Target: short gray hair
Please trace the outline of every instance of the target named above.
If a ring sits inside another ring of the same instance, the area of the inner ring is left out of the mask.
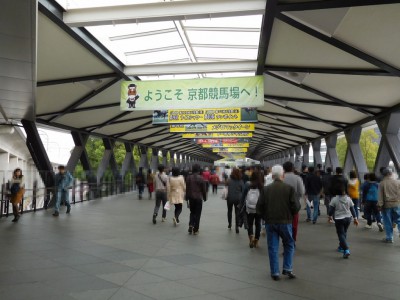
[[[276,178],[281,178],[283,176],[284,172],[284,170],[282,166],[280,165],[274,165],[271,170],[272,177],[275,179]]]

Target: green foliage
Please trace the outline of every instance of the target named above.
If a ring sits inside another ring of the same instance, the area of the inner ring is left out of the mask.
[[[366,162],[368,170],[372,172],[374,167],[378,151],[379,145],[376,141],[379,137],[377,133],[372,129],[362,131],[359,144],[364,158]],[[347,148],[347,142],[345,137],[338,139],[336,147],[337,152],[339,161],[341,166],[344,165]]]

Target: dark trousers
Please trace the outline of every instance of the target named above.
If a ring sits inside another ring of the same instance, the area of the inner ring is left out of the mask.
[[[379,202],[375,201],[365,201],[364,208],[365,217],[367,218],[367,224],[370,225],[372,224],[372,220],[371,215],[374,215],[377,222],[380,223],[381,223],[381,215],[378,209],[377,204]]]
[[[348,245],[346,240],[347,236],[347,231],[349,226],[351,222],[351,218],[346,218],[342,219],[335,219],[335,223],[336,231],[338,236],[339,242],[340,247],[344,250],[348,250]]]
[[[18,218],[19,214],[19,204],[12,204],[13,214],[15,218]]]
[[[194,232],[195,231],[198,231],[199,229],[202,210],[203,201],[201,200],[195,200],[191,199],[189,200],[190,210],[190,217],[189,226],[193,227]]]
[[[216,194],[217,194],[218,185],[212,185],[212,192]]]
[[[248,215],[247,213],[248,231],[248,235],[250,236],[254,235],[255,238],[257,240],[261,239],[260,238],[261,228],[261,216],[255,213],[249,213]],[[253,223],[255,226],[255,234],[254,234],[253,229]]]
[[[174,204],[175,208],[175,210],[174,215],[177,220],[179,220],[179,217],[182,211],[182,205],[181,203],[179,204]]]
[[[154,215],[158,215],[159,210],[162,203],[162,210],[163,210],[162,214],[162,218],[166,218],[166,214],[167,212],[164,208],[165,205],[167,201],[167,193],[162,191],[156,191],[156,200],[154,211]]]
[[[232,218],[233,208],[234,206],[235,214],[235,226],[238,227],[238,216],[239,210],[237,206],[238,205],[233,202],[227,201],[227,205],[228,211],[227,213],[228,223],[231,227],[232,223]]]

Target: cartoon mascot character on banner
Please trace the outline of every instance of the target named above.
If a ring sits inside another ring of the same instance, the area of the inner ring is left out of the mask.
[[[136,84],[129,84],[127,94],[128,94],[128,98],[126,102],[128,104],[128,108],[135,108],[136,102],[139,98],[141,96],[137,93]]]

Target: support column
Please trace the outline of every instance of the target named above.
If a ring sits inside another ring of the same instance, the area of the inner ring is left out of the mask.
[[[294,165],[295,161],[295,150],[296,149],[293,148],[289,149],[289,151],[290,156],[289,157],[289,161],[293,163]]]
[[[126,152],[124,160],[121,167],[120,174],[121,181],[120,183],[120,187],[123,192],[125,192],[126,189],[125,186],[126,181],[125,180],[126,174],[131,167],[132,167],[132,162],[134,165],[133,152],[132,145],[129,143],[124,143]],[[129,183],[128,188],[129,190],[130,185]]]
[[[111,139],[103,138],[103,142],[105,149],[103,157],[101,162],[99,165],[97,172],[97,184],[99,185],[102,181],[104,174],[108,167],[109,166],[110,166],[115,179],[118,180],[119,178],[118,166],[117,165],[113,151],[114,146],[116,142],[109,140]]]
[[[383,164],[388,160],[388,155],[392,161],[397,172],[400,172],[400,135],[399,131],[400,125],[400,112],[396,112],[389,115],[381,119],[378,119],[377,122],[382,135],[381,145],[378,154],[377,160],[375,166],[375,171],[379,171],[379,167],[387,167]]]
[[[338,135],[334,134],[325,139],[327,147],[326,159],[325,160],[325,167],[331,167],[333,171],[334,170],[338,167],[339,167],[339,162],[336,148],[337,140],[337,136]]]
[[[143,146],[141,146],[139,147],[140,151],[140,160],[139,167],[140,167],[144,169],[149,169],[149,165],[147,153],[147,147]]]
[[[294,166],[296,170],[300,172],[301,171],[302,161],[301,152],[302,154],[302,148],[301,146],[297,146],[294,148],[295,152],[295,159]]]
[[[166,150],[161,150],[162,154],[162,164],[163,164],[165,168],[170,169],[170,167],[168,163],[167,158],[168,151]]]
[[[313,154],[313,161],[314,167],[317,167],[318,164],[321,164],[322,166],[321,148],[321,139],[319,139],[317,140],[312,142]]]
[[[159,149],[154,148],[153,147],[152,152],[151,166],[150,168],[154,171],[152,172],[156,172],[158,168],[159,164],[159,156],[158,158]]]
[[[303,160],[302,164],[308,166],[309,166],[310,162],[309,161],[309,152],[310,144],[307,143],[307,144],[302,145],[303,156]]]
[[[348,174],[354,166],[359,178],[363,178],[364,174],[368,173],[367,165],[363,156],[361,150],[359,143],[361,135],[362,129],[360,125],[356,127],[348,130],[345,130],[345,134],[348,145],[345,161],[344,168],[344,174]]]
[[[176,153],[176,161],[175,166],[179,168],[181,167],[181,154],[177,152]]]
[[[75,146],[73,150],[66,166],[66,169],[72,173],[73,173],[79,161],[81,161],[82,167],[86,174],[87,175],[91,173],[91,168],[90,163],[87,152],[85,147],[89,137],[89,135],[83,133],[75,132],[71,132],[72,137],[74,141]]]
[[[170,160],[169,164],[170,168],[176,167],[175,166],[175,152],[170,151]]]

